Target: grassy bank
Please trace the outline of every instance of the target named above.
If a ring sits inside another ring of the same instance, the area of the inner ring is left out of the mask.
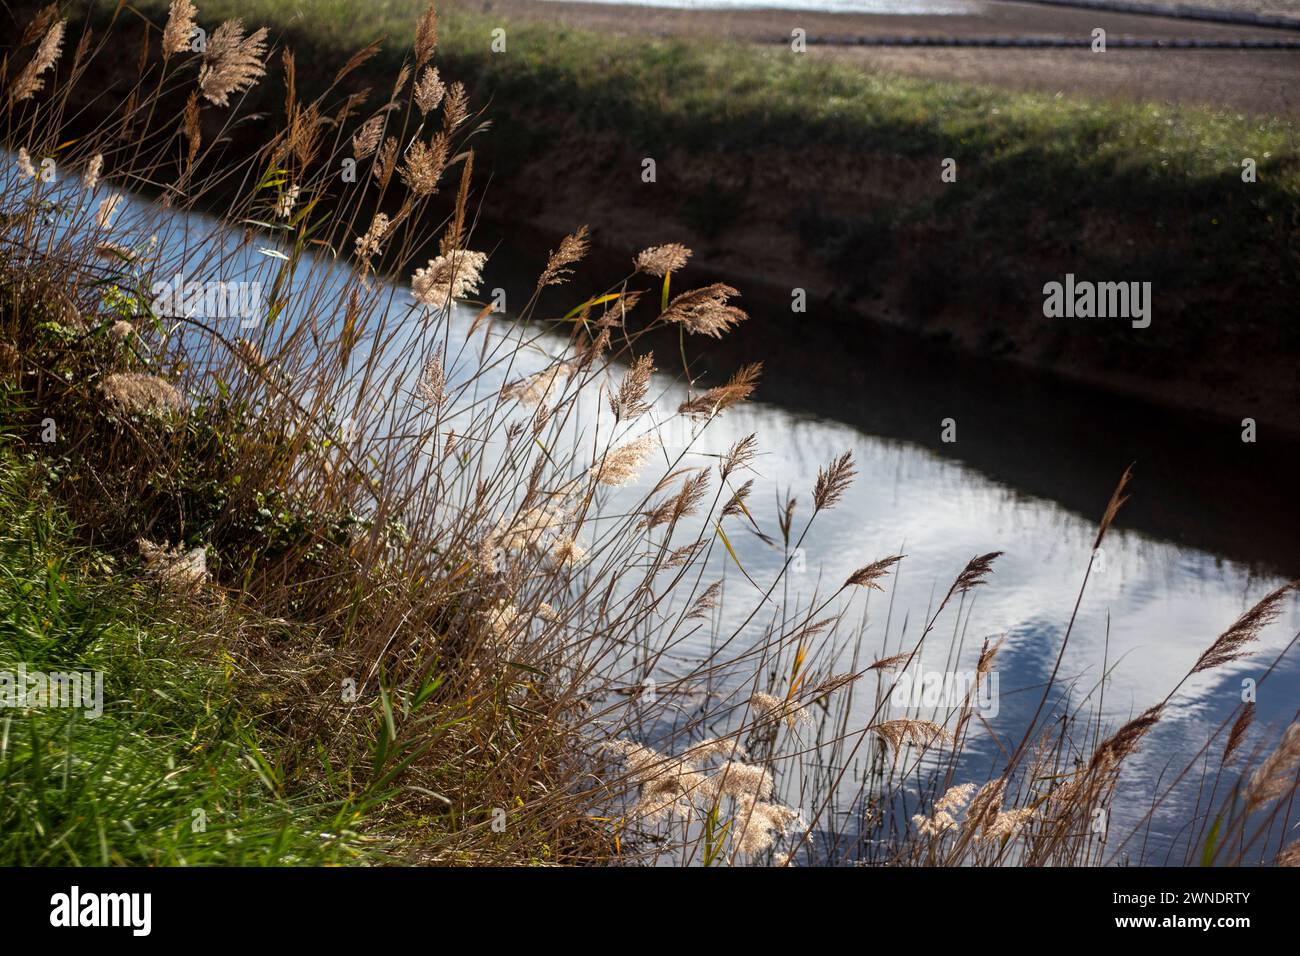
[[[504,223],[502,235],[527,222],[553,235],[592,221],[596,248],[621,264],[646,236],[690,244],[700,270],[743,283],[766,337],[796,336],[804,321],[855,329],[884,320],[989,358],[1012,361],[1159,402],[1234,419],[1248,415],[1291,431],[1300,391],[1289,370],[1300,348],[1300,335],[1286,317],[1300,287],[1300,155],[1292,121],[1136,103],[1100,102],[921,80],[885,74],[788,50],[724,42],[608,36],[542,23],[513,23],[451,6],[442,16],[440,64],[466,82],[485,116],[511,133],[478,141],[480,168],[492,175],[487,217]],[[338,57],[381,35],[401,35],[419,8],[415,0],[354,8],[341,3],[282,4],[260,0],[211,8],[277,26],[292,46]],[[1042,317],[1042,286],[1068,273],[1096,281],[1150,281],[1154,299],[1152,328],[1134,329],[1122,319],[1070,322]],[[381,51],[362,71],[381,89],[399,62]],[[790,314],[791,288],[807,291],[809,314]],[[1248,156],[1256,163],[1257,182],[1243,183],[1241,162]],[[641,182],[643,159],[657,160],[657,182]],[[956,183],[939,178],[946,157],[957,161]],[[496,27],[506,28],[506,51],[490,49]]]

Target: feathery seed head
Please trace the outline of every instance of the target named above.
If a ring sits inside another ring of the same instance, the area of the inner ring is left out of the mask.
[[[404,165],[397,170],[403,182],[417,198],[424,198],[435,193],[448,159],[450,150],[450,142],[444,134],[436,134],[428,145],[418,139],[408,148]]]
[[[282,191],[277,198],[275,209],[275,217],[282,219],[288,219],[296,205],[300,192],[300,187],[296,184],[291,186],[286,190]]]
[[[905,744],[925,749],[937,743],[942,744],[953,743],[953,737],[945,728],[938,724],[928,720],[894,719],[871,727],[881,738],[897,751]]]
[[[171,0],[167,21],[163,32],[162,49],[164,62],[174,54],[185,52],[190,47],[190,39],[194,31],[197,8],[188,0]]]
[[[15,79],[9,89],[9,101],[15,103],[28,99],[43,88],[44,82],[42,75],[53,66],[60,56],[67,20],[62,18],[53,23],[45,34],[33,57]]]
[[[682,403],[678,409],[678,413],[695,418],[706,418],[719,414],[726,409],[747,400],[756,387],[761,370],[761,363],[752,363],[741,368],[725,384],[712,388]]]
[[[103,169],[103,154],[97,153],[89,162],[85,171],[84,170],[82,181],[84,188],[92,190],[98,185]]]
[[[453,83],[447,91],[444,102],[443,123],[444,133],[449,134],[455,131],[468,117],[468,94],[463,84],[458,81]]]
[[[426,114],[437,107],[443,100],[446,90],[436,67],[429,66],[424,69],[416,83],[414,90],[414,99],[418,108],[422,114]]]
[[[737,290],[725,284],[716,283],[706,287],[682,293],[673,299],[661,316],[664,321],[681,324],[688,332],[718,338],[731,328],[748,318],[743,310],[727,304],[727,300],[739,295]]]
[[[645,353],[635,359],[624,375],[618,388],[610,392],[608,400],[615,419],[634,418],[645,412],[649,406],[644,401],[654,369],[653,362],[653,353]]]
[[[550,254],[547,265],[538,281],[538,287],[562,284],[572,272],[569,266],[581,260],[589,250],[588,227],[584,225],[574,233],[564,238],[558,249]]]
[[[375,116],[365,121],[353,136],[352,143],[354,158],[358,160],[364,159],[376,150],[380,142],[382,136],[384,121],[382,116]]]
[[[840,500],[850,484],[856,472],[853,466],[851,452],[845,452],[826,469],[819,469],[814,492],[814,507],[819,511],[833,506]]]
[[[1202,654],[1192,669],[1192,673],[1199,673],[1236,660],[1247,655],[1246,646],[1256,641],[1260,632],[1279,615],[1284,597],[1300,586],[1300,581],[1295,581],[1277,588],[1244,614]]]
[[[113,216],[123,197],[118,194],[114,194],[105,197],[98,205],[95,218],[98,229],[105,230],[110,228]]]
[[[158,377],[141,373],[117,373],[105,377],[98,385],[99,391],[111,406],[119,410],[129,412],[154,412],[179,411],[184,409],[185,404],[180,394],[171,383]]]
[[[884,590],[877,581],[888,573],[891,568],[903,559],[905,555],[895,555],[872,563],[852,573],[845,582],[845,587],[854,586],[859,586],[877,590]],[[883,662],[876,662],[881,666],[888,666]]]
[[[992,563],[1004,553],[999,551],[985,554],[971,559],[955,581],[953,588],[955,592],[967,592],[980,585],[985,584],[985,579],[992,570]]]
[[[414,45],[415,58],[417,66],[423,66],[431,58],[437,43],[438,36],[436,4],[431,2],[426,9],[417,27]]]
[[[228,107],[230,94],[247,92],[265,73],[267,30],[264,26],[245,38],[242,19],[233,19],[221,23],[209,39],[199,77],[199,86],[203,97],[216,106]]]
[[[1277,749],[1252,773],[1245,790],[1245,800],[1247,812],[1251,812],[1282,797],[1295,789],[1297,770],[1300,766],[1300,720],[1287,728]]]
[[[569,378],[574,372],[573,366],[566,362],[559,362],[521,380],[508,384],[502,388],[502,399],[515,399],[527,406],[539,406],[549,398],[558,397],[562,390],[561,380]]]
[[[356,256],[368,266],[371,259],[382,251],[382,243],[385,238],[389,228],[389,217],[385,214],[380,212],[375,214],[369,227],[365,234],[356,238],[355,243]]]
[[[429,262],[428,266],[417,270],[412,279],[412,292],[417,302],[436,309],[446,308],[452,300],[466,297],[476,293],[481,279],[481,271],[487,260],[486,254],[468,250],[456,250],[448,255],[441,255]]]
[[[642,466],[657,444],[653,435],[645,435],[608,451],[602,459],[589,470],[590,477],[598,483],[610,486],[619,486],[628,484],[635,480]]]
[[[662,277],[669,273],[678,271],[685,266],[692,253],[690,249],[678,243],[673,243],[648,248],[640,252],[634,259],[634,270],[651,276]]]

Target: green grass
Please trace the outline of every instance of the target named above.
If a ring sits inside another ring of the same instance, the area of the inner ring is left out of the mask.
[[[104,675],[103,714],[93,719],[80,709],[48,707],[0,708],[0,865],[314,865],[364,861],[377,847],[354,832],[363,807],[319,788],[303,788],[288,796],[275,768],[277,740],[240,701],[237,670],[212,639],[200,607],[167,599],[155,585],[107,555],[77,545],[67,515],[46,495],[43,468],[0,448],[0,671],[13,673],[21,662],[29,672],[101,671]]]

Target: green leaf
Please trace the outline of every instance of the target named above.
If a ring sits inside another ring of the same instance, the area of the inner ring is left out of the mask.
[[[1200,867],[1212,867],[1216,853],[1219,834],[1222,822],[1222,812],[1216,816],[1213,826],[1208,835],[1201,856]]]

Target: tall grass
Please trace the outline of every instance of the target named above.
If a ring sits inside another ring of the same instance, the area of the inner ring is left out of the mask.
[[[871,660],[852,623],[863,593],[888,588],[903,556],[884,554],[831,591],[793,596],[787,571],[814,523],[826,522],[855,476],[849,454],[828,463],[800,503],[790,496],[767,517],[749,499],[759,440],[750,436],[720,454],[701,450],[710,424],[753,393],[761,370],[746,366],[711,388],[689,380],[689,353],[745,320],[727,285],[681,290],[672,282],[691,252],[675,245],[646,249],[605,293],[558,311],[549,305],[588,251],[585,227],[557,241],[528,301],[507,321],[480,287],[485,251],[475,248],[474,146],[488,131],[454,78],[435,73],[436,14],[422,16],[401,69],[384,88],[345,94],[340,84],[379,49],[367,46],[341,67],[330,89],[303,98],[292,52],[237,21],[209,30],[206,53],[188,48],[193,7],[177,0],[165,24],[149,24],[122,6],[110,31],[65,38],[53,6],[26,27],[7,64],[0,314],[8,447],[43,464],[77,541],[119,586],[136,578],[213,624],[205,658],[237,661],[236,678],[215,691],[275,742],[251,763],[278,802],[234,812],[227,833],[269,862],[291,854],[266,836],[287,805],[330,820],[308,851],[302,826],[282,823],[307,863],[339,858],[450,862],[730,864],[815,861],[944,865],[1101,864],[1132,852],[1126,837],[1103,839],[1091,823],[1113,798],[1122,769],[1170,698],[1122,728],[1105,728],[1051,680],[1019,746],[1009,746],[986,781],[957,780],[962,751],[986,730],[972,700],[926,715],[893,713],[889,691],[951,623],[950,656],[959,654],[970,597],[996,573],[997,553],[954,563],[954,580],[913,641]],[[1286,831],[1297,763],[1293,731],[1249,779],[1227,752],[1195,821],[1198,853],[1214,863],[1239,863]],[[44,862],[49,831],[30,799],[56,785],[24,756],[0,793],[0,818],[15,820],[14,861]],[[188,286],[258,281],[265,296],[249,321],[156,303],[156,285],[180,273]],[[1241,654],[1286,598],[1283,588],[1226,631],[1196,667],[1217,667]],[[167,667],[190,667],[191,649],[174,645],[116,678],[125,698],[164,685]],[[759,582],[742,566],[731,537],[752,532],[784,556],[782,572]],[[216,851],[95,852],[83,827],[75,860],[222,862]],[[677,346],[660,366],[686,379],[688,398],[660,415],[650,338]],[[118,30],[142,44],[119,90],[88,87],[97,60],[119,58]],[[23,713],[10,719],[22,733],[57,740],[57,715]],[[196,798],[179,796],[145,826],[151,835],[171,825]],[[193,723],[194,746],[211,755],[224,734],[206,718]],[[67,800],[97,800],[95,759],[77,762],[84,785]],[[7,559],[17,582],[50,579],[21,555]],[[214,767],[211,776],[239,793],[244,765]],[[1123,482],[1101,519],[1098,545],[1123,506]],[[980,681],[998,666],[995,640],[979,653]],[[853,720],[855,695],[869,695],[868,720]],[[131,737],[174,745],[171,728]],[[95,728],[87,752],[112,749]],[[691,655],[704,634],[712,653]]]

